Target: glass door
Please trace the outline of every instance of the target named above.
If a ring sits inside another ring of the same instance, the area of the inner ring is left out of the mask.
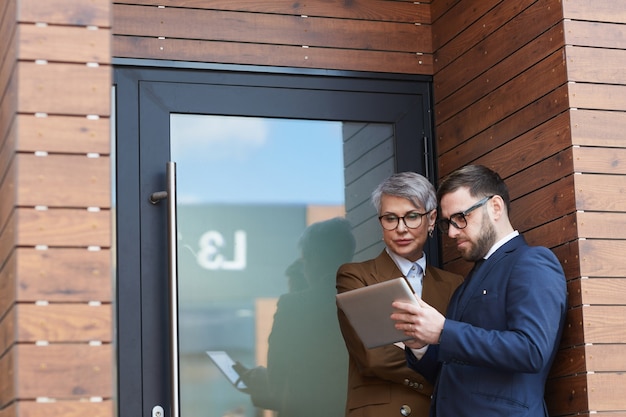
[[[178,247],[178,293],[180,396],[181,414],[187,416],[255,416],[261,412],[253,403],[261,389],[273,392],[270,378],[260,386],[237,389],[207,355],[207,351],[224,353],[262,377],[267,373],[268,341],[278,298],[290,290],[301,291],[308,286],[299,277],[290,285],[287,269],[300,257],[298,240],[310,222],[345,215],[344,203],[343,152],[342,127],[340,122],[186,114],[170,114],[170,146],[172,160],[176,162]],[[280,398],[266,401],[265,407],[280,407]],[[275,380],[287,379],[287,375],[274,375]],[[308,388],[314,396],[309,379]]]
[[[300,257],[300,238],[310,225],[335,217],[346,217],[356,242],[355,261],[373,257],[381,251],[380,230],[368,197],[375,186],[394,171],[413,170],[432,177],[429,81],[410,77],[388,78],[377,75],[264,73],[124,67],[115,69],[116,165],[118,405],[120,417],[161,416],[272,416],[271,405],[232,384],[206,352],[224,352],[247,369],[267,366],[278,300],[303,287],[288,278]],[[285,358],[295,352],[306,358],[318,353],[329,359],[338,355],[322,351],[321,344],[310,354],[296,344],[299,338],[285,338],[278,349]],[[306,384],[319,369],[297,370],[293,387]],[[329,417],[322,398],[303,408],[321,417]],[[174,239],[168,218],[170,196],[175,196]],[[175,194],[163,194],[171,184],[168,170],[175,165]],[[438,260],[436,247],[429,249],[429,259]],[[168,275],[174,263],[174,291]],[[303,309],[309,296],[298,300]],[[308,317],[321,310],[313,307]],[[172,292],[175,296],[172,320]]]

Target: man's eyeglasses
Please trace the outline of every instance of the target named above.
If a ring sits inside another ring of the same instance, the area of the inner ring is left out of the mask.
[[[407,228],[414,229],[419,227],[422,223],[422,217],[429,213],[420,213],[416,211],[412,211],[407,213],[403,216],[398,216],[394,214],[386,214],[378,217],[382,227],[384,229],[389,231],[394,230],[398,227],[400,220],[402,220]]]
[[[438,228],[444,233],[448,233],[451,224],[457,229],[464,229],[467,225],[467,221],[466,216],[473,211],[481,207],[486,204],[489,200],[496,195],[492,195],[483,198],[469,208],[462,212],[452,214],[449,218],[445,219],[438,219],[437,224]]]

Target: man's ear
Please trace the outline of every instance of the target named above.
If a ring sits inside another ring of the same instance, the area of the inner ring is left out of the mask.
[[[491,199],[489,206],[493,213],[495,220],[499,219],[502,217],[507,215],[506,210],[506,206],[504,201],[500,195],[494,195]]]

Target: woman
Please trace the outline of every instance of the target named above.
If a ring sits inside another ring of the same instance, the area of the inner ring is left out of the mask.
[[[424,177],[416,173],[405,172],[392,175],[380,184],[372,194],[372,202],[377,210],[386,247],[376,258],[358,263],[342,264],[337,273],[337,289],[339,293],[403,276],[408,280],[416,295],[444,314],[453,291],[461,284],[462,277],[428,265],[423,249],[428,236],[433,232],[437,215],[436,194],[433,185]],[[343,312],[339,311],[339,320],[342,333],[349,355],[349,367],[346,417],[380,417],[411,416],[424,417],[428,415],[432,386],[419,374],[407,367],[403,344],[399,343],[372,349],[365,348],[351,326]]]

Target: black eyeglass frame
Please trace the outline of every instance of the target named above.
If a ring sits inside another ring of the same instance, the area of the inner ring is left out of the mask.
[[[495,193],[494,195],[486,196],[464,211],[452,214],[449,218],[441,219],[436,221],[437,226],[443,233],[447,233],[449,231],[450,225],[454,226],[457,230],[461,230],[467,227],[467,221],[466,216],[470,213],[479,208],[485,205],[491,198],[495,197]],[[453,220],[451,220],[456,217],[460,219],[463,224],[462,226]]]
[[[401,219],[407,229],[417,229],[422,225],[423,221],[423,217],[427,215],[432,212],[432,210],[427,212],[423,213],[416,211],[412,211],[408,212],[403,216],[398,216],[391,213],[379,216],[378,217],[379,222],[384,230],[391,231],[396,230],[399,225]],[[389,229],[384,226],[382,220],[385,216],[386,217],[392,215],[396,218],[396,224],[394,228]],[[419,215],[420,223],[416,226],[412,227],[407,224],[404,218],[413,214]]]

